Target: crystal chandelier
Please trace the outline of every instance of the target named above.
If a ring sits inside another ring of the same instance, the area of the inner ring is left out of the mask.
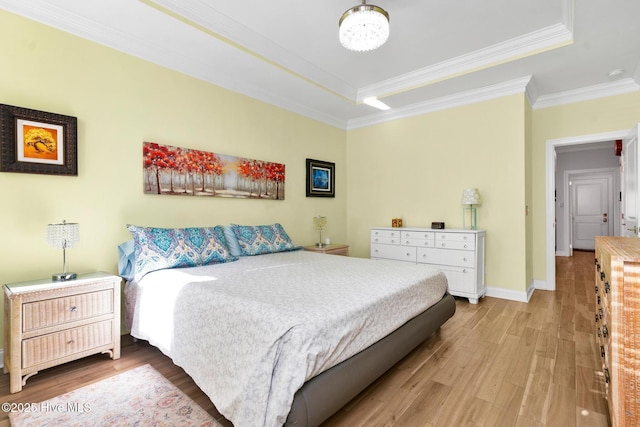
[[[389,37],[389,14],[383,9],[374,5],[367,5],[366,0],[362,0],[362,4],[352,7],[343,14],[339,21],[339,38],[342,45],[349,50],[361,52],[373,50],[383,45]]]

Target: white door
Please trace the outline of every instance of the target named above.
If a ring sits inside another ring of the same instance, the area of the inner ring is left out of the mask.
[[[622,158],[622,181],[623,185],[622,200],[621,227],[623,236],[638,236],[638,136],[640,125],[639,123],[623,141]]]
[[[572,249],[595,250],[595,236],[608,235],[614,234],[610,215],[613,211],[612,196],[612,177],[601,176],[599,177],[592,177],[572,179],[570,183],[572,208]]]

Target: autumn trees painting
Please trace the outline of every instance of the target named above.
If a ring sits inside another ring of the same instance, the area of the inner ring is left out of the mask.
[[[272,199],[284,200],[285,164],[249,159],[184,148],[158,144],[151,142],[143,142],[144,194],[162,194]]]

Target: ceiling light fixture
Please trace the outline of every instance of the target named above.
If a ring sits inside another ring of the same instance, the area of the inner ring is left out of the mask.
[[[362,0],[362,4],[352,7],[343,14],[339,21],[339,38],[342,45],[346,48],[353,51],[363,52],[373,50],[383,45],[387,40],[389,36],[389,14],[383,9],[374,5],[367,5],[366,0]]]

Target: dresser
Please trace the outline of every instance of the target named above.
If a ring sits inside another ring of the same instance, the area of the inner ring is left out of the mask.
[[[4,285],[5,301],[4,372],[10,374],[10,393],[19,392],[29,378],[44,369],[97,353],[108,353],[112,359],[120,358],[120,299],[121,277],[99,272],[88,274],[78,275],[76,280],[61,282],[53,282],[49,279],[9,284]]]
[[[605,237],[597,236],[596,241],[596,250],[595,254],[596,272],[595,292],[596,296],[596,339],[600,356],[612,426],[640,426],[640,239],[632,237]]]
[[[443,271],[447,277],[449,290],[452,295],[468,298],[470,303],[476,304],[485,293],[485,231],[481,230],[454,229],[436,230],[428,228],[381,228],[371,228],[370,255],[371,259],[388,259],[434,266]]]

